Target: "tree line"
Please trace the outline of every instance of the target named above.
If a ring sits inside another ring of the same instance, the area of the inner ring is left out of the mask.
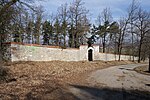
[[[13,5],[8,8],[8,10],[12,10],[13,7],[13,11],[14,12],[8,11],[4,11],[10,13],[6,15],[12,17],[7,19],[6,21],[10,21],[4,25],[0,25],[9,28],[3,28],[6,30],[1,30],[2,35],[3,33],[7,34],[4,31],[9,30],[7,33],[8,42],[9,41],[20,42],[27,43],[44,44],[51,45],[64,46],[62,47],[66,48],[66,46],[78,48],[80,44],[83,44],[83,34],[84,34],[88,31],[89,31],[90,24],[89,23],[89,19],[87,18],[88,10],[82,5],[84,5],[82,1],[81,0],[77,0],[68,6],[67,4],[61,5],[58,9],[58,13],[54,15],[53,14],[48,17],[50,18],[46,20],[45,21],[43,17],[44,17],[43,11],[41,6],[37,7],[33,7],[34,11],[33,10],[29,10],[28,8],[21,5],[15,5],[13,6]],[[10,2],[5,2],[7,3],[3,5],[5,5]],[[5,16],[5,14],[2,15]]]
[[[89,16],[89,12],[84,5],[84,1],[83,3],[82,0],[76,0],[72,2],[69,6],[67,3],[61,5],[58,9],[56,14],[49,15],[47,19],[43,18],[45,17],[43,9],[41,6],[36,7],[30,4],[35,0],[26,1],[20,0],[2,0],[0,3],[0,42],[2,48],[2,43],[10,41],[35,44],[52,45],[60,46],[63,48],[71,47],[74,48],[78,48],[81,44],[86,44],[89,39],[88,34],[90,33],[91,38],[92,42],[94,42],[100,46],[100,52],[106,53],[110,53],[119,54],[119,61],[121,54],[126,54],[131,55],[133,62],[135,56],[139,56],[138,62],[146,60],[146,59],[150,53],[150,16],[150,12],[143,9],[140,4],[137,0],[133,0],[129,6],[125,16],[120,16],[119,20],[113,20],[112,14],[110,8],[106,8],[101,11],[97,17],[96,24],[91,24]]]

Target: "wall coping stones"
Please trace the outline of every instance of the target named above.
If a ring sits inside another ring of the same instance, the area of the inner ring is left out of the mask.
[[[16,44],[28,46],[34,46],[41,47],[54,48],[62,48],[59,46],[54,46],[46,45],[34,44],[30,44],[19,42],[7,42],[2,44]]]

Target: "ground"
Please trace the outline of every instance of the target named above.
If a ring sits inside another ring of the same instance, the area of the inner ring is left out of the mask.
[[[90,74],[89,75],[87,79],[86,79],[87,81],[90,85],[90,87],[85,86],[81,86],[73,85],[72,89],[71,90],[74,94],[82,100],[121,100],[150,100],[150,76],[148,75],[143,75],[138,73],[133,70],[134,68],[139,66],[143,66],[145,64],[127,64],[129,65],[124,65],[116,66],[109,68],[95,71]]]
[[[149,75],[150,75],[149,71],[147,70],[149,70],[149,66],[147,65],[143,66],[141,66],[134,68],[135,71],[142,74]]]
[[[122,89],[122,82],[126,82],[126,78],[130,72],[126,72],[126,71],[130,71],[125,69],[127,67],[118,67],[114,65],[127,64],[129,64],[133,62],[126,61],[116,62],[118,61],[106,62],[100,61],[88,62],[84,61],[80,62],[66,62],[56,61],[52,61],[50,62],[21,62],[7,63],[1,66],[2,71],[0,71],[0,75],[4,77],[0,77],[1,81],[0,88],[0,99],[7,100],[11,99],[20,100],[31,100],[35,99],[44,100],[85,100],[89,99],[96,100],[110,100],[107,98],[103,98],[98,94],[101,93],[104,97],[108,97],[103,95],[114,94],[115,94],[121,97],[122,91],[125,96],[129,95],[133,95],[129,92],[131,92],[135,93],[131,99],[135,97],[135,95],[140,94],[135,91],[139,91],[139,89],[135,88],[133,84],[133,89],[126,91],[125,92],[126,87]],[[144,100],[148,98],[149,100],[149,97],[145,96],[142,91],[142,94],[137,97],[139,97],[144,99]],[[113,73],[117,70],[119,70],[117,74],[118,75],[114,77]],[[117,76],[117,79],[112,83],[107,80],[112,80],[116,78]],[[117,85],[115,86],[120,86],[118,89],[114,87],[109,87],[114,85],[115,84]],[[143,89],[144,93],[149,94],[149,91]],[[147,83],[147,84],[146,88],[150,90],[148,84],[150,83]],[[146,82],[150,82],[150,80],[146,78],[147,80]],[[145,79],[146,75],[141,78]],[[133,65],[130,67],[134,67],[137,65],[133,66]],[[115,98],[114,96],[110,96],[110,97],[114,97]],[[132,79],[136,79],[135,77]],[[109,77],[112,76],[112,78]],[[132,72],[131,75],[133,74]],[[109,78],[111,79],[106,79]]]

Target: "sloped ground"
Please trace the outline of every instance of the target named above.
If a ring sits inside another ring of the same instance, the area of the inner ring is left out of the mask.
[[[68,84],[81,85],[87,85],[84,79],[85,76],[92,71],[109,67],[115,65],[132,63],[128,61],[114,62],[116,61],[108,62],[98,61],[92,62],[88,62],[84,61],[80,62],[66,62],[56,61],[52,61],[50,62],[22,62],[6,63],[3,65],[1,65],[0,78],[1,79],[0,83],[0,99],[5,100],[10,100],[8,99],[15,100],[21,99],[30,100],[38,99],[41,100],[41,99],[48,100],[46,99],[53,100],[77,100],[79,99],[67,90]]]
[[[145,66],[140,66],[135,68],[134,70],[138,72],[139,73],[147,75],[150,75],[149,68],[149,66],[147,65]]]

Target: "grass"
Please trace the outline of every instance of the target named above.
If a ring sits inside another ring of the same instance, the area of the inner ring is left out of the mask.
[[[76,84],[80,85],[84,84],[84,82],[86,75],[97,69],[102,69],[110,67],[117,65],[128,64],[132,63],[134,62],[124,61],[119,61],[121,62],[116,61],[112,61],[106,62],[102,61],[86,62],[88,61],[73,62],[53,61],[48,62],[44,62],[40,61],[41,62],[19,62],[7,63],[2,66],[0,66],[0,70],[1,80],[6,82],[1,82],[0,87],[0,99],[7,100],[12,99],[16,100],[17,99],[25,100],[32,99],[36,99],[44,96],[46,100],[62,100],[61,95],[67,97],[71,97],[70,98],[66,100],[75,100],[71,98],[75,97],[66,93],[68,93],[69,92],[65,89],[68,85],[68,83],[77,85]]]

